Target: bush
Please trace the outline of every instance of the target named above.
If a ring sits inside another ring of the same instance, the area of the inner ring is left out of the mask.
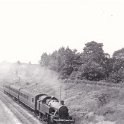
[[[92,62],[84,64],[79,68],[79,70],[78,75],[79,73],[78,78],[80,79],[84,79],[98,81],[104,79],[105,75],[105,71],[103,67],[99,64],[93,61]]]
[[[115,73],[111,73],[108,79],[109,82],[118,83],[122,80],[120,73],[119,75],[118,72],[113,72]]]

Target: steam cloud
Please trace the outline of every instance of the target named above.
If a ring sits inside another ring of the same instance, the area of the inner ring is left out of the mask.
[[[61,84],[61,80],[58,79],[59,75],[55,72],[51,70],[47,69],[49,68],[41,67],[40,65],[36,64],[32,64],[20,63],[22,64],[14,63],[1,63],[0,66],[0,79],[1,85],[8,84],[12,84],[16,83],[17,84],[22,85],[26,84],[30,86],[33,85],[34,85],[32,90],[32,86],[30,90],[32,91],[43,92],[49,93],[47,94],[52,95],[53,95],[57,97],[58,99],[60,96],[60,89],[62,85]],[[35,88],[36,86],[36,90]]]

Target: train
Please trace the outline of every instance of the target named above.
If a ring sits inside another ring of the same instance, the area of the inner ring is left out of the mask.
[[[48,94],[37,93],[33,93],[28,90],[27,89],[27,88],[13,84],[6,84],[8,85],[4,85],[3,88],[4,93],[7,94],[16,100],[24,105],[28,108],[35,113],[35,114],[39,119],[40,120],[46,122],[48,124],[74,124],[75,122],[74,118],[73,120],[72,118],[73,117],[69,115],[69,110],[67,106],[65,104],[64,106],[64,101],[60,100],[59,101],[56,97],[47,95]]]

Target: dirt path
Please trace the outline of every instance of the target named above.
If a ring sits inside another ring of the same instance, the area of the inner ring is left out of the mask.
[[[9,109],[10,108],[6,107],[6,106],[0,99],[0,124],[21,124],[21,123],[16,117]]]

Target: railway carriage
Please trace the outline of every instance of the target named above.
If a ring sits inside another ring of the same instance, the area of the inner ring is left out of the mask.
[[[26,89],[22,89],[24,88],[20,89],[19,100],[21,102],[30,108],[35,111],[37,110],[37,101],[42,94],[36,93],[32,93]]]
[[[4,93],[9,94],[10,94],[10,86],[9,85],[5,85],[3,86],[4,90]]]
[[[19,96],[19,90],[21,87],[21,86],[13,84],[8,84],[10,85],[5,85],[3,86],[4,92],[5,93],[10,95],[14,98],[18,100]]]
[[[9,87],[9,93],[14,99],[18,100],[19,98],[19,89],[22,87],[18,86],[17,86],[13,84],[12,83]]]

